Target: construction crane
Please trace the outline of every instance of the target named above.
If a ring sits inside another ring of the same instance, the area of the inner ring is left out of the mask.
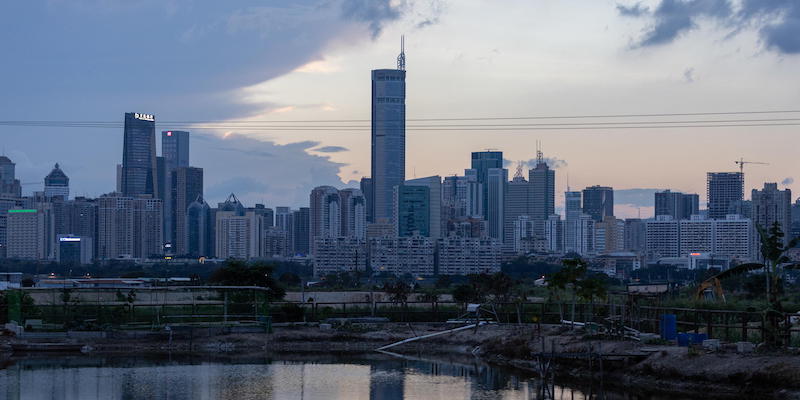
[[[740,158],[740,160],[733,161],[739,166],[740,170],[740,173],[744,174],[743,173],[744,164],[770,165],[768,163],[762,162],[750,161],[746,161],[742,158]]]

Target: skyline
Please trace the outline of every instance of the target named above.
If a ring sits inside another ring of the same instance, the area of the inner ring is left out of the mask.
[[[27,74],[17,65],[3,65],[0,72],[23,78],[11,84],[0,109],[0,120],[116,120],[126,111],[152,113],[162,120],[368,119],[369,97],[366,75],[372,69],[394,66],[401,33],[406,33],[408,60],[408,118],[482,116],[559,115],[788,109],[800,99],[796,86],[797,51],[758,35],[769,35],[740,16],[740,32],[730,33],[734,18],[689,9],[691,27],[677,30],[677,35],[655,44],[652,27],[663,26],[658,1],[642,2],[635,17],[632,2],[585,2],[579,5],[510,3],[508,9],[492,11],[504,18],[504,30],[518,34],[500,41],[493,23],[477,24],[481,2],[444,3],[436,10],[416,4],[400,7],[384,1],[353,9],[358,2],[342,1],[320,19],[328,21],[309,41],[316,50],[301,54],[287,50],[292,62],[266,79],[262,76],[245,80],[229,76],[237,69],[276,68],[272,50],[264,49],[260,60],[245,60],[229,55],[234,71],[211,71],[176,58],[146,82],[138,69],[113,71],[104,79],[118,79],[122,89],[111,91],[76,76],[91,64],[119,68],[113,61],[96,60],[95,50],[103,45],[102,38],[84,38],[86,49],[56,67],[37,65]],[[705,173],[739,170],[732,162],[740,157],[772,164],[746,167],[746,195],[768,181],[799,191],[793,181],[797,166],[788,144],[796,127],[638,130],[619,132],[408,132],[406,177],[451,176],[469,167],[469,153],[492,147],[504,152],[512,170],[517,161],[535,159],[534,141],[542,140],[545,155],[557,159],[556,205],[561,210],[568,176],[573,191],[594,185],[614,186],[617,205],[623,204],[626,189],[652,206],[652,191],[639,189],[670,189],[705,196]],[[232,191],[248,203],[301,206],[313,186],[355,187],[358,177],[369,175],[369,134],[297,133],[235,134],[193,129],[193,163],[207,171],[207,197],[216,202]],[[114,170],[122,144],[122,129],[49,129],[1,126],[6,141],[4,153],[17,163],[17,173],[23,182],[41,181],[56,161],[71,179],[74,194],[96,196],[113,190]],[[4,5],[11,16],[16,8],[37,7],[44,22],[55,9],[86,23],[118,12],[143,13],[162,7],[150,1],[133,7],[109,3],[98,9],[71,4]],[[180,40],[158,20],[150,22],[159,41],[145,47],[158,61],[168,51],[196,45],[186,36]],[[250,46],[269,37],[295,34],[276,25],[254,23],[227,33],[244,37]],[[8,48],[11,56],[52,52],[57,44],[42,41],[65,24],[53,20],[53,28],[31,39],[23,53],[18,47]],[[217,14],[242,17],[236,10],[192,10],[188,16],[183,2],[174,2],[173,18],[179,14],[196,24]],[[191,83],[201,83],[206,94],[188,102],[186,98],[198,94],[174,81],[182,64]],[[273,17],[278,12],[295,12],[298,19],[305,15],[299,8],[274,7],[249,16]],[[132,37],[125,22],[119,27],[105,26],[128,41]],[[23,33],[35,27],[21,27],[28,15],[5,26]],[[279,173],[263,166],[272,164],[288,166]],[[43,139],[53,143],[52,149],[36,148]],[[217,95],[224,92],[236,99],[222,102]],[[632,206],[614,213],[631,217]],[[573,15],[557,24],[549,19]],[[787,13],[796,12],[796,6],[786,3]],[[780,25],[777,16],[763,24]],[[595,12],[573,13],[578,6]],[[318,38],[336,32],[328,42]],[[263,36],[261,29],[269,28],[272,36]],[[206,88],[215,82],[224,87]],[[435,151],[447,145],[448,152]]]

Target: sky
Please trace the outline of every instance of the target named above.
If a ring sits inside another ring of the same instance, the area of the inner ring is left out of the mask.
[[[405,35],[408,118],[503,117],[788,110],[800,108],[800,2],[793,0],[571,0],[327,0],[214,2],[186,0],[33,0],[0,3],[0,121],[123,121],[123,112],[155,113],[157,121],[193,121],[368,120],[370,115],[370,69],[395,67],[401,35]],[[470,131],[408,131],[406,177],[461,174],[469,166],[470,152],[489,148],[503,151],[510,170],[535,158],[537,140],[557,171],[557,206],[563,204],[563,191],[594,185],[613,186],[618,217],[652,216],[652,191],[667,189],[704,194],[707,171],[734,171],[739,157],[770,164],[746,166],[746,192],[769,181],[798,192],[797,126],[758,127],[603,130]],[[310,190],[317,185],[353,186],[370,171],[370,131],[273,131],[197,128],[192,131],[192,165],[204,168],[206,200],[216,204],[232,192],[247,204],[306,206]],[[123,129],[0,126],[2,152],[16,162],[24,193],[41,189],[41,181],[57,161],[69,177],[73,195],[97,196],[115,189],[115,165],[121,161]],[[159,123],[157,130],[172,128]]]

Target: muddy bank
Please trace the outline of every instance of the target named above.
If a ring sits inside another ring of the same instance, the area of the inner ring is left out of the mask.
[[[684,347],[644,345],[637,342],[605,340],[586,337],[583,333],[559,326],[544,326],[490,325],[426,339],[392,348],[391,352],[407,356],[445,360],[457,358],[461,363],[477,359],[496,365],[519,369],[531,374],[539,374],[539,365],[534,354],[541,352],[544,341],[546,351],[569,355],[591,352],[607,356],[601,371],[597,361],[590,366],[588,359],[559,359],[556,364],[557,379],[581,382],[597,381],[611,388],[615,387],[647,395],[699,397],[710,399],[759,398],[800,399],[800,356],[794,352],[738,354],[730,346],[714,353]],[[36,353],[36,346],[50,343],[71,344],[78,351],[89,354],[110,355],[162,354],[237,357],[260,356],[271,353],[320,356],[335,353],[370,353],[379,347],[408,338],[451,329],[454,325],[441,323],[419,324],[388,323],[384,324],[365,324],[326,329],[315,326],[276,327],[273,333],[239,333],[219,335],[196,332],[173,332],[171,341],[166,333],[152,333],[123,340],[117,338],[45,339],[0,338],[0,363],[4,358],[23,356],[25,344]]]

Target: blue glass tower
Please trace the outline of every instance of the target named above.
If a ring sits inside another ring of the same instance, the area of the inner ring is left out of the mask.
[[[156,173],[157,168],[156,161],[155,120],[154,115],[135,113],[125,113],[123,155],[121,183],[122,193],[127,196],[147,195],[158,196]]]
[[[398,69],[381,69],[372,71],[372,107],[371,118],[372,122],[371,137],[371,184],[372,196],[366,196],[372,199],[372,204],[367,204],[371,209],[371,214],[374,221],[392,218],[393,190],[395,186],[402,185],[405,179],[405,82],[406,74],[403,52],[398,59]]]

